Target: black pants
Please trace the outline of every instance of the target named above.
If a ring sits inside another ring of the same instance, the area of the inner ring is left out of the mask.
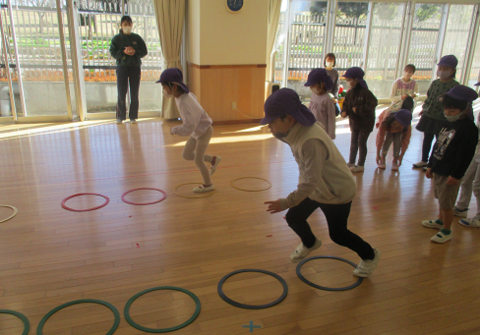
[[[358,166],[364,166],[367,154],[367,141],[369,136],[371,132],[356,129],[351,132],[351,142],[350,151],[349,164],[355,164],[357,153],[359,150],[359,155]]]
[[[428,162],[429,158],[429,155],[433,140],[435,135],[433,134],[424,133],[424,138],[422,148],[422,161],[424,162]]]
[[[354,251],[363,259],[373,259],[375,255],[372,247],[360,237],[347,229],[347,222],[351,206],[351,202],[339,205],[324,204],[314,201],[309,198],[307,198],[298,205],[288,210],[286,217],[287,223],[301,239],[303,244],[307,247],[313,247],[316,239],[307,221],[308,218],[319,206],[325,215],[329,229],[330,238],[336,243],[346,247]]]
[[[116,72],[117,76],[117,92],[118,96],[116,112],[116,119],[126,120],[126,97],[128,90],[128,86],[130,86],[130,102],[129,119],[138,119],[139,97],[139,91],[141,76],[141,70],[140,66],[135,66],[125,67],[117,66]]]

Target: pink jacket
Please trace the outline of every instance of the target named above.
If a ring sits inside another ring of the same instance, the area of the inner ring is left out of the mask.
[[[386,130],[381,126],[383,122],[388,116],[390,114],[390,110],[386,108],[379,116],[378,121],[375,126],[378,128],[377,139],[376,137],[377,152],[381,150],[385,140],[385,136]],[[403,156],[407,149],[408,148],[411,136],[411,125],[407,127],[407,130],[402,132],[401,141],[401,151],[400,155]]]

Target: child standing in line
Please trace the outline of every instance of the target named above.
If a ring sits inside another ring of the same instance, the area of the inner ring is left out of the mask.
[[[480,138],[474,156],[462,180],[460,188],[460,193],[456,204],[454,208],[454,215],[460,217],[465,218],[458,221],[459,223],[465,226],[471,227],[480,228],[480,155]],[[472,194],[472,188],[477,202],[477,214],[471,218],[467,218],[468,208]],[[477,121],[477,125],[480,133],[480,113]],[[480,86],[480,81],[474,85],[475,86]]]
[[[335,139],[335,130],[336,126],[335,119],[336,119],[334,102],[329,95],[328,92],[332,87],[333,83],[330,77],[325,69],[320,68],[312,70],[309,74],[308,79],[304,86],[310,88],[312,92],[311,101],[309,105],[309,109],[314,115],[317,121],[321,123],[324,127],[331,139]]]
[[[388,109],[392,112],[400,110],[403,102],[408,96],[414,99],[414,107],[417,100],[418,88],[418,84],[415,80],[411,79],[414,74],[416,70],[415,66],[412,64],[405,65],[403,77],[398,79],[393,83],[391,91],[390,99],[392,102]],[[414,108],[413,106],[412,112]]]
[[[289,209],[286,215],[286,220],[288,224],[300,238],[302,242],[290,256],[291,262],[299,262],[321,246],[321,241],[315,237],[307,221],[308,217],[318,208],[322,210],[326,218],[331,239],[338,244],[349,248],[354,251],[360,256],[361,260],[353,274],[358,277],[368,277],[376,268],[380,258],[380,252],[372,247],[366,242],[347,228],[347,223],[352,201],[356,192],[356,185],[354,179],[338,149],[320,124],[315,121],[315,117],[301,102],[298,95],[294,90],[284,88],[272,94],[265,103],[265,116],[261,121],[262,126],[267,124],[275,137],[290,145],[292,152],[299,167],[299,182],[296,190],[285,198],[265,202],[268,206],[267,211],[273,214]]]
[[[336,64],[336,58],[334,53],[328,53],[324,60],[324,65],[328,75],[332,80],[333,84],[332,88],[328,92],[332,98],[334,103],[335,109],[335,116],[339,115],[341,111],[338,102],[339,80],[339,76],[338,71],[334,68]]]
[[[433,81],[427,92],[427,97],[422,107],[422,110],[419,114],[421,117],[416,129],[424,133],[424,138],[422,148],[422,159],[417,163],[413,164],[413,168],[422,168],[427,166],[428,159],[431,147],[434,137],[438,137],[439,132],[445,120],[442,104],[438,99],[443,93],[445,93],[455,86],[460,84],[454,80],[456,72],[456,68],[458,61],[454,55],[446,55],[441,58],[438,64],[437,76],[439,79]]]
[[[346,71],[344,75],[348,84],[349,88],[342,107],[342,117],[349,117],[349,123],[351,131],[351,139],[350,154],[348,166],[352,172],[359,172],[364,171],[364,166],[367,154],[367,141],[370,134],[373,130],[375,123],[375,110],[378,102],[377,99],[369,89],[367,83],[363,80],[364,72],[360,67],[352,67]],[[358,150],[360,153],[357,166],[355,163]]]
[[[409,144],[411,135],[411,126],[412,114],[410,110],[406,109],[402,109],[397,112],[391,113],[389,115],[382,113],[379,117],[379,128],[376,141],[377,147],[377,164],[380,169],[385,169],[386,167],[385,161],[390,146],[393,142],[394,146],[392,167],[392,171],[398,171],[399,166],[401,166],[402,161]]]
[[[183,123],[181,126],[172,127],[170,131],[171,135],[189,136],[183,151],[183,158],[186,160],[194,160],[202,175],[204,183],[192,190],[196,193],[203,193],[213,191],[214,187],[210,177],[216,170],[221,160],[221,156],[213,156],[205,154],[213,132],[212,121],[206,112],[198,102],[195,96],[190,92],[188,88],[183,82],[183,73],[177,68],[170,68],[163,71],[158,82],[162,84],[163,90],[163,95],[167,98],[174,97]],[[210,172],[205,163],[206,162],[211,164]]]
[[[459,85],[454,87],[441,97],[446,119],[441,128],[427,167],[426,177],[434,179],[435,196],[439,202],[439,215],[437,220],[423,220],[422,225],[429,228],[440,229],[440,232],[434,235],[431,240],[437,243],[445,243],[452,238],[451,226],[454,214],[453,210],[457,196],[461,180],[472,160],[478,140],[478,130],[473,121],[467,116],[468,105],[478,97],[477,93],[467,86]]]

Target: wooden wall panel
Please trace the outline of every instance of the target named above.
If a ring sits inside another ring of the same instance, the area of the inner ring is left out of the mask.
[[[189,64],[189,74],[191,89],[214,122],[233,121],[259,119],[263,117],[263,108],[265,92],[265,86],[264,82],[265,74],[265,67],[261,65],[204,66],[200,66],[193,64]],[[232,102],[236,102],[237,110],[232,110]]]

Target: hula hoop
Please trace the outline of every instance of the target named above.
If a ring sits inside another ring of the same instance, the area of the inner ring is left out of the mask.
[[[288,292],[288,286],[286,282],[283,278],[276,274],[272,272],[264,270],[254,269],[245,269],[241,270],[238,270],[230,273],[223,277],[220,281],[217,287],[217,291],[220,297],[226,302],[234,306],[246,309],[262,309],[266,308],[271,307],[281,302],[287,296]],[[277,279],[282,284],[283,288],[283,292],[281,296],[276,300],[274,302],[262,305],[249,305],[236,302],[226,296],[222,289],[224,282],[230,277],[236,274],[245,272],[256,272],[266,274],[271,276]]]
[[[178,197],[190,199],[196,199],[209,197],[216,193],[215,192],[215,191],[203,193],[203,195],[199,196],[189,196],[181,195],[177,192],[178,188],[183,187],[181,186],[196,184],[196,185],[201,184],[203,183],[201,182],[188,182],[176,186],[174,190],[174,194],[178,196]]]
[[[311,282],[306,279],[301,273],[301,267],[306,263],[312,260],[317,259],[333,259],[342,261],[347,263],[351,265],[356,269],[357,265],[349,260],[338,257],[330,256],[316,256],[314,257],[308,258],[304,260],[297,265],[296,270],[297,275],[303,282],[312,287],[323,290],[330,291],[346,291],[354,288],[358,286],[363,282],[363,278],[359,277],[355,283],[349,286],[341,288],[331,288],[318,285]]]
[[[61,204],[62,208],[75,212],[82,212],[95,210],[101,208],[105,206],[109,203],[109,198],[106,196],[100,194],[94,193],[79,193],[70,196],[64,199]],[[107,200],[106,201],[105,203],[99,206],[92,208],[88,209],[78,210],[72,208],[65,205],[66,202],[75,197],[82,196],[84,195],[93,195],[102,197]]]
[[[17,215],[18,211],[19,210],[15,207],[10,205],[0,205],[0,207],[6,207],[10,208],[14,211],[13,214],[9,217],[0,221],[0,223],[5,222],[11,219]]]
[[[8,314],[13,315],[17,317],[23,322],[24,328],[22,335],[28,335],[30,329],[30,325],[28,320],[26,316],[21,313],[12,310],[8,310],[0,309],[0,314]]]
[[[272,187],[272,184],[267,180],[263,178],[257,177],[239,177],[241,178],[237,178],[231,181],[231,186],[235,189],[242,191],[249,192],[260,192],[268,190]],[[255,179],[264,181],[268,183],[269,185],[268,187],[264,189],[256,190],[242,188],[235,186],[235,182],[243,179]]]
[[[128,191],[122,194],[121,199],[126,203],[134,205],[148,205],[158,203],[166,199],[167,195],[166,192],[160,189],[152,188],[137,188]],[[152,190],[157,191],[163,194],[163,197],[159,200],[147,203],[139,203],[131,202],[125,199],[125,196],[130,193],[139,190]]]
[[[118,327],[120,323],[120,315],[117,309],[111,304],[107,302],[99,300],[93,299],[80,299],[82,300],[77,300],[66,303],[59,306],[55,308],[45,315],[42,319],[38,325],[37,330],[37,335],[43,335],[43,328],[47,320],[54,314],[63,308],[78,304],[87,303],[93,303],[102,305],[110,309],[113,313],[115,318],[114,323],[112,327],[105,335],[111,335],[115,332]]]
[[[199,299],[196,295],[189,291],[185,289],[176,287],[168,286],[157,287],[148,289],[136,294],[128,300],[125,306],[124,311],[124,315],[127,322],[133,327],[137,329],[145,332],[156,333],[163,333],[177,330],[187,326],[193,322],[198,316],[200,312],[201,308],[201,304]],[[194,300],[196,307],[194,314],[185,322],[177,326],[172,327],[168,328],[159,328],[157,329],[144,327],[138,324],[131,318],[130,313],[130,309],[133,302],[141,296],[147,293],[159,290],[173,290],[182,292],[190,296]]]

